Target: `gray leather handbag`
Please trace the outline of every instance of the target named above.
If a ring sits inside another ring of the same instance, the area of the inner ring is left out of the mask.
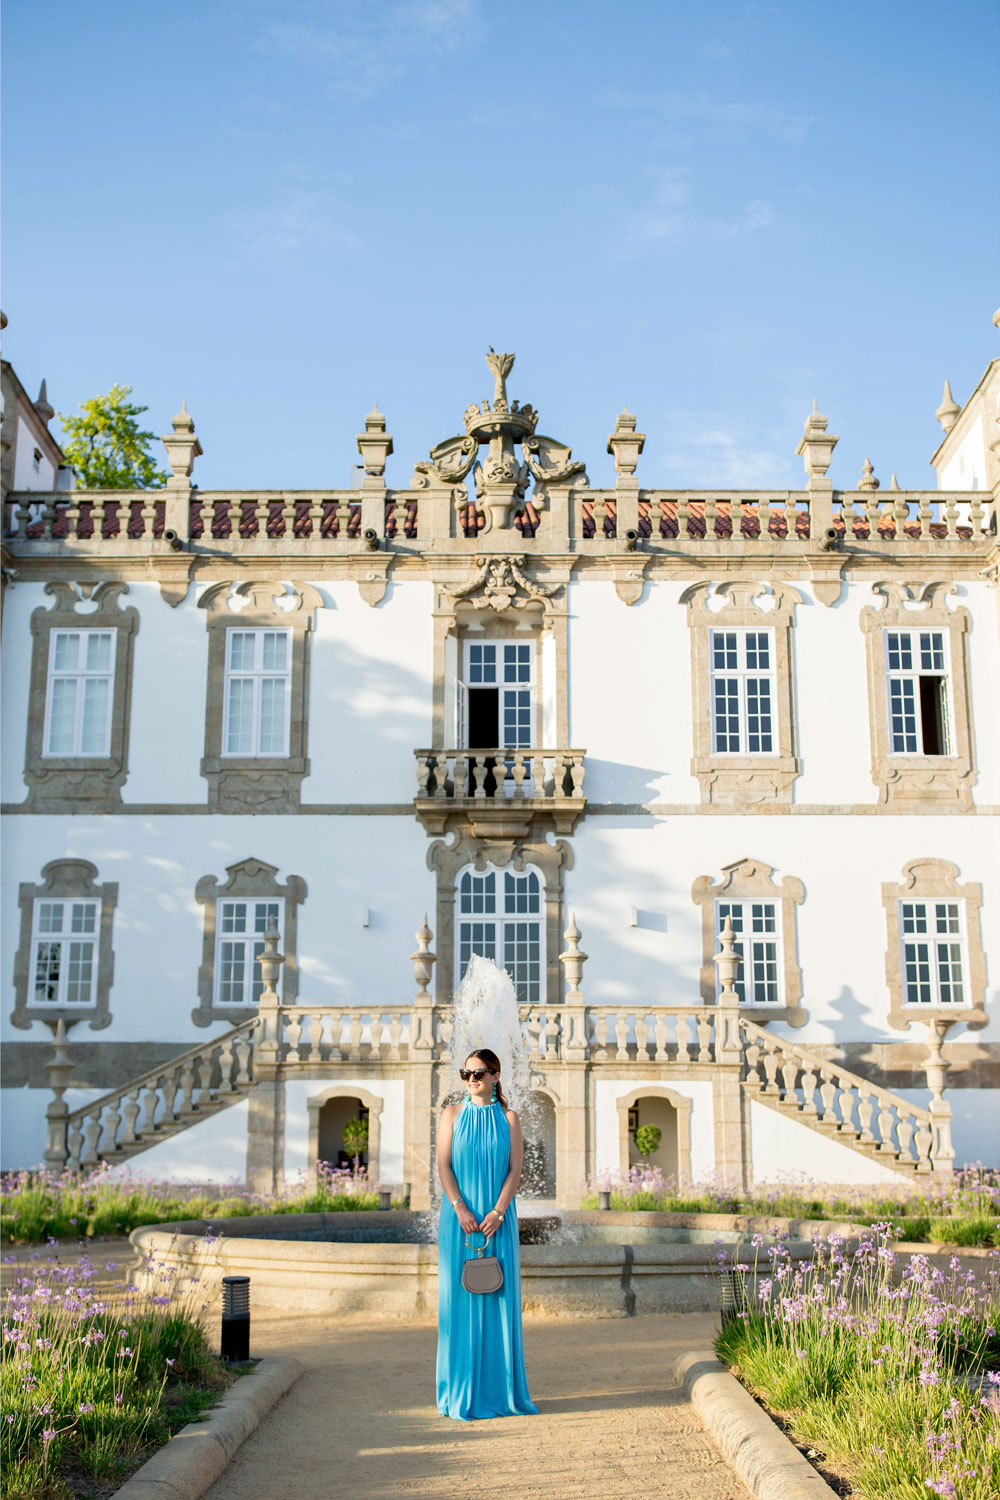
[[[470,1246],[468,1233],[465,1241],[467,1249],[473,1249],[473,1257],[466,1260],[463,1265],[462,1276],[462,1284],[467,1292],[479,1294],[490,1293],[500,1290],[503,1285],[503,1273],[498,1259],[494,1256],[485,1256],[485,1244],[478,1248]]]

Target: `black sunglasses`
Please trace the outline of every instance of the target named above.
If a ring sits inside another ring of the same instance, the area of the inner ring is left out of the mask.
[[[492,1075],[491,1070],[487,1068],[482,1068],[471,1070],[459,1069],[459,1076],[463,1082],[474,1081],[481,1081],[488,1074]]]

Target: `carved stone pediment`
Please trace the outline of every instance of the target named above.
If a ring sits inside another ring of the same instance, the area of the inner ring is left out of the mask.
[[[443,585],[444,590],[453,600],[460,600],[479,610],[489,609],[499,614],[509,609],[523,609],[533,604],[544,604],[560,591],[562,584],[545,584],[528,576],[526,559],[508,555],[477,558],[474,563],[477,572],[471,581],[461,586]]]

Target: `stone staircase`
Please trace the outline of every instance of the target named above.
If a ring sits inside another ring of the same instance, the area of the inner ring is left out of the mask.
[[[56,1030],[54,1059],[49,1063],[49,1077],[55,1098],[48,1110],[47,1166],[57,1169],[91,1168],[101,1163],[116,1165],[245,1098],[253,1087],[253,1033],[260,1021],[255,1017],[185,1052],[165,1064],[70,1112],[63,1098],[73,1067],[62,1020]]]
[[[885,1166],[906,1175],[951,1171],[954,1155],[950,1136],[951,1108],[944,1099],[934,1096],[928,1109],[917,1106],[836,1064],[741,1017],[739,1023],[743,1067],[742,1088],[747,1097]]]

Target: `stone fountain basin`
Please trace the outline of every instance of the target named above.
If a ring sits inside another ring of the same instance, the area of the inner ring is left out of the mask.
[[[437,1245],[428,1241],[435,1221],[431,1214],[395,1210],[383,1212],[276,1215],[189,1221],[137,1228],[129,1238],[144,1260],[131,1276],[133,1284],[156,1291],[163,1270],[176,1273],[178,1289],[211,1306],[218,1304],[221,1277],[232,1274],[251,1276],[251,1309],[311,1311],[366,1318],[423,1319],[437,1316]],[[716,1309],[719,1305],[718,1257],[721,1243],[734,1247],[742,1242],[742,1262],[753,1261],[749,1237],[760,1232],[770,1243],[782,1231],[794,1261],[811,1258],[816,1222],[742,1216],[562,1211],[542,1217],[520,1216],[522,1303],[525,1313],[550,1316],[614,1317]],[[823,1225],[823,1233],[858,1233],[854,1225]],[[762,1270],[769,1264],[762,1250]]]

